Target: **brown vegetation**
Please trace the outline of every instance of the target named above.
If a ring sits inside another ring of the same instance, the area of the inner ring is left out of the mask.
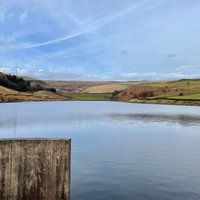
[[[0,86],[0,102],[15,102],[32,101],[43,101],[62,100],[66,100],[67,98],[56,94],[48,91],[44,91],[36,92],[32,93],[20,92],[14,90],[8,89],[4,87]]]
[[[161,95],[159,94],[163,93],[161,89],[159,88],[155,88],[148,86],[144,86],[139,84],[134,86],[133,86],[125,90],[120,92],[120,93],[113,97],[113,100],[119,100],[126,101],[132,99],[144,99],[148,97],[151,97],[155,95]]]
[[[31,90],[27,92],[20,92],[3,87],[0,87],[0,102],[23,101],[39,101],[58,100],[77,99],[102,100],[102,95],[111,95],[108,97],[115,101],[123,101],[145,103],[163,103],[172,104],[195,105],[200,105],[200,79],[183,80],[173,81],[142,82],[100,82],[78,81],[43,81],[29,78],[30,86],[32,87],[41,88],[38,91],[30,92]],[[15,80],[20,80],[20,78]]]
[[[147,103],[168,104],[189,105],[200,105],[200,79],[193,79],[189,80],[167,81],[156,82],[142,83],[140,83],[120,92],[113,94],[113,100],[120,101],[124,101],[142,103]]]

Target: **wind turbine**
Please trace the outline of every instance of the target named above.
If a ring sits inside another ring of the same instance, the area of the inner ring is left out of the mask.
[[[17,77],[18,75],[18,74],[20,67],[19,66],[15,64],[15,65],[14,69],[13,67],[12,70]]]
[[[16,76],[20,75],[19,74],[20,69],[24,69],[20,66],[20,68],[16,63],[14,68],[12,68],[12,71],[14,71]]]
[[[16,76],[18,76],[18,72],[19,68],[16,64],[15,70]]]

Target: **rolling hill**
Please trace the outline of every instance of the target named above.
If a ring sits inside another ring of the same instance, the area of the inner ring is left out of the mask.
[[[45,88],[40,85],[36,84],[32,84],[32,83],[23,79],[23,78],[5,74],[0,72],[0,102],[12,102],[31,101],[40,101],[59,100],[65,100],[68,98],[58,95],[55,91],[53,92],[51,91],[52,89]]]
[[[196,105],[200,105],[200,79],[182,79],[184,80],[170,81],[150,82],[138,84],[127,89],[119,92],[115,95],[114,94],[113,100],[120,101],[124,101],[142,103],[152,103],[167,104]]]
[[[0,102],[33,101],[65,100],[106,100],[121,101],[137,103],[147,103],[166,104],[189,105],[200,105],[200,79],[186,79],[173,81],[141,82],[100,82],[78,81],[45,81],[39,80],[29,77],[18,77],[1,73],[0,74]]]

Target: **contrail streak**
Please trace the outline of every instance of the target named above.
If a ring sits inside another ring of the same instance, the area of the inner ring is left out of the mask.
[[[138,4],[132,6],[115,15],[113,15],[102,18],[99,19],[90,24],[84,26],[83,30],[73,33],[57,39],[52,40],[45,42],[34,44],[27,45],[23,47],[23,46],[19,49],[26,49],[35,48],[52,44],[62,42],[60,41],[65,41],[81,35],[87,34],[94,31],[98,29],[104,25],[105,25],[113,21],[130,13],[139,7],[140,7],[147,3],[147,1],[145,1]]]

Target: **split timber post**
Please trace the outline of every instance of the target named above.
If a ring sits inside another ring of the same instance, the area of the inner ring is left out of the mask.
[[[53,139],[2,139],[0,142],[0,200],[70,200],[70,174],[71,140]]]

